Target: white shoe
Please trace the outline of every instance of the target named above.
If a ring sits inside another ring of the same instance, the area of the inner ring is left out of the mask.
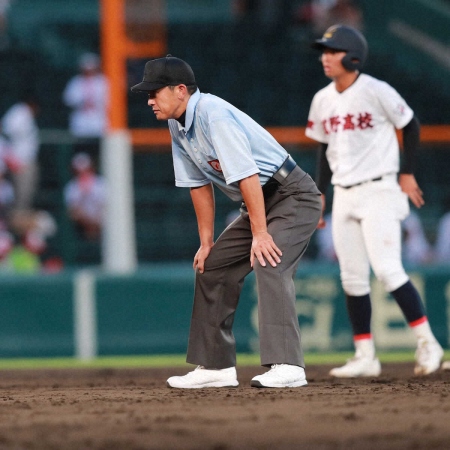
[[[441,368],[444,370],[450,370],[450,361],[446,361],[442,362]]]
[[[184,376],[176,376],[170,377],[167,381],[167,386],[174,388],[192,389],[214,387],[237,387],[239,384],[237,380],[237,376],[235,367],[223,369],[206,369],[202,366],[198,366],[195,370],[190,372]]]
[[[255,376],[251,381],[251,386],[260,388],[267,387],[279,388],[288,387],[299,387],[307,384],[304,368],[295,365],[283,364],[274,364],[269,371],[261,375]]]
[[[372,358],[359,356],[355,356],[354,358],[348,360],[344,366],[332,369],[329,374],[332,376],[342,378],[369,377],[378,377],[381,372],[381,366],[380,361],[376,358]]]
[[[425,375],[430,374],[434,372],[439,369],[442,357],[443,357],[444,353],[442,348],[437,341],[434,340],[432,341],[423,340],[419,342],[417,349],[415,353],[416,364],[413,372],[417,375]]]

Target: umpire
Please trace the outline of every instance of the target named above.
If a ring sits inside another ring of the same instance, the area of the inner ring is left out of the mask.
[[[148,103],[158,120],[168,120],[172,141],[172,151],[176,186],[189,188],[198,223],[200,247],[194,258],[195,280],[195,294],[186,362],[197,365],[196,369],[184,376],[171,377],[166,381],[169,387],[178,388],[237,387],[235,340],[231,329],[245,276],[255,270],[257,286],[261,365],[271,369],[251,380],[253,387],[299,387],[307,384],[297,315],[295,306],[296,298],[294,278],[298,264],[318,223],[321,213],[321,195],[310,176],[304,172],[268,132],[248,116],[225,101],[213,95],[199,93],[192,68],[181,59],[169,55],[146,63],[142,82],[130,88],[135,92],[148,93]],[[215,206],[213,184],[233,200],[242,202],[239,217],[224,230],[214,243],[214,222]]]

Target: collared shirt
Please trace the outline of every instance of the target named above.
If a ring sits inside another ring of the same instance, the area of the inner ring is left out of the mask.
[[[222,99],[210,94],[204,94],[197,90],[190,98],[187,104],[185,126],[173,119],[169,119],[169,128],[172,138],[172,148],[176,187],[200,187],[212,182],[229,197],[234,200],[242,200],[238,181],[258,173],[262,186],[278,170],[288,155],[285,149],[262,127],[247,115]]]

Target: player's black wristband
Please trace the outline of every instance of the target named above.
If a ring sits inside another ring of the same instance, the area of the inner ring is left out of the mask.
[[[332,177],[332,173],[326,156],[326,152],[328,145],[321,142],[318,154],[316,172],[316,183],[321,193],[325,194],[328,187],[330,183]]]
[[[416,116],[413,116],[410,122],[402,129],[403,135],[403,155],[401,168],[400,173],[410,174],[414,173],[417,157],[417,151],[419,146],[420,138],[420,123]]]

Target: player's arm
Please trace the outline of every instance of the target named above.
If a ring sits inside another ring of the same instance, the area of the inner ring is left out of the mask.
[[[280,262],[281,250],[277,247],[267,229],[267,224],[263,194],[258,174],[240,180],[239,185],[245,205],[246,205],[250,220],[252,233],[253,237],[251,255],[251,266],[253,267],[255,256],[262,266],[266,266],[266,260],[274,267]]]
[[[330,183],[332,176],[332,172],[330,167],[326,155],[326,151],[329,144],[321,143],[320,146],[317,160],[316,175],[316,183],[321,193],[322,203],[322,214],[318,224],[316,228],[323,228],[327,225],[323,218],[323,214],[325,210],[326,204],[326,192]]]
[[[418,208],[424,205],[423,193],[417,183],[414,175],[414,171],[417,157],[417,151],[419,146],[420,136],[420,123],[416,116],[413,116],[410,122],[402,129],[403,139],[403,148],[404,152],[402,164],[399,177],[399,184],[403,192],[407,194],[413,204]]]
[[[200,187],[191,188],[190,193],[197,219],[198,229],[200,241],[200,247],[195,256],[193,265],[194,269],[198,269],[200,273],[204,273],[204,264],[214,244],[214,229],[215,203],[213,187],[211,183]]]

